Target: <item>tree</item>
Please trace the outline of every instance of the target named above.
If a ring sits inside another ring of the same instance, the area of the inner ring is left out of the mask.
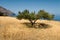
[[[47,12],[43,10],[40,10],[38,13],[42,19],[53,20],[54,19],[54,15]]]
[[[31,13],[27,10],[22,11],[24,12],[19,12],[18,16],[16,17],[19,19],[28,19],[33,26],[37,20],[40,19],[40,16],[34,12],[31,12]]]
[[[24,12],[19,12],[19,13],[17,17],[19,19],[28,19],[30,22],[32,26],[36,23],[37,20],[42,18],[45,19],[49,20],[54,18],[54,16],[50,14],[49,13],[44,11],[45,10],[41,10],[37,13],[33,12],[29,12],[29,10],[25,9],[27,10],[22,11]]]
[[[54,15],[53,14],[49,14],[47,18],[49,20],[53,20],[54,19]]]

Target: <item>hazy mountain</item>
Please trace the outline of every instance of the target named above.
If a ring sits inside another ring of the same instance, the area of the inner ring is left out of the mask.
[[[5,8],[1,6],[0,7],[0,12],[4,13],[6,15],[7,14],[9,16],[15,16],[15,13],[14,13],[9,10],[8,10]]]

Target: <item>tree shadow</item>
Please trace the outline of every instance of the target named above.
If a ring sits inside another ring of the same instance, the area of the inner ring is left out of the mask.
[[[21,23],[27,26],[29,28],[35,28],[30,24],[32,23],[24,22],[26,23]]]
[[[43,23],[36,23],[33,25],[31,25],[31,23],[26,22],[22,24],[26,25],[28,28],[42,28],[40,29],[44,28],[44,29],[52,27],[51,26],[51,25]]]
[[[39,23],[38,28],[42,28],[46,29],[47,28],[51,28],[52,26],[48,24],[43,23]]]

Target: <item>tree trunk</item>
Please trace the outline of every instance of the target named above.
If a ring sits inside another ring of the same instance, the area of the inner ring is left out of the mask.
[[[30,22],[33,27],[34,23],[34,22],[31,20]]]
[[[34,25],[37,20],[31,21],[33,20],[29,20],[32,26]]]

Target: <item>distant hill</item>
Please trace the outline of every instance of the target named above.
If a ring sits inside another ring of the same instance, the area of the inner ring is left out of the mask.
[[[0,13],[1,11],[4,15],[11,16],[15,16],[15,13],[14,13],[9,10],[8,10],[5,8],[1,6],[0,7]]]

